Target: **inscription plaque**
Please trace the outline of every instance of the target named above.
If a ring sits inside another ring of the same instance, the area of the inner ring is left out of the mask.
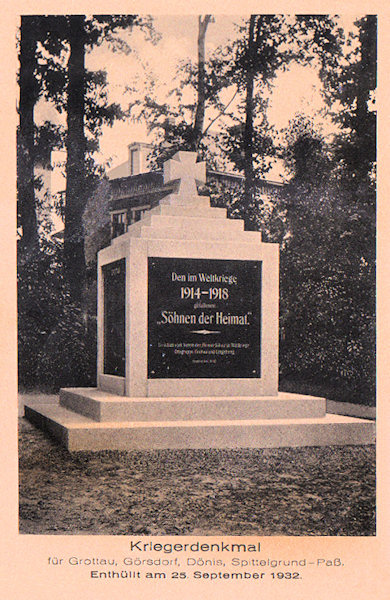
[[[149,257],[148,262],[148,378],[260,378],[261,271],[261,261],[244,260],[188,259]]]
[[[124,377],[125,375],[125,275],[126,271],[125,264],[125,259],[121,259],[103,267],[104,287],[104,373]]]

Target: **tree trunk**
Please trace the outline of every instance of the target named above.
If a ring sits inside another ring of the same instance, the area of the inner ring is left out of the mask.
[[[256,53],[254,34],[256,19],[256,15],[251,15],[249,23],[248,42],[246,72],[246,90],[245,113],[245,122],[243,144],[244,142],[244,166],[245,184],[244,189],[245,205],[247,209],[252,202],[254,185],[253,152],[253,134],[254,90],[254,81],[255,65],[254,65]]]
[[[361,172],[363,164],[368,175],[376,158],[376,114],[369,109],[369,105],[371,92],[375,91],[377,84],[377,17],[374,15],[366,15],[360,23],[360,31],[359,35],[360,45],[360,61],[358,64],[358,72],[360,76],[357,79],[356,93],[355,126],[357,137],[360,142],[360,149],[358,161],[361,164],[359,169]]]
[[[86,200],[86,170],[85,159],[86,147],[84,131],[85,96],[85,17],[81,15],[71,15],[69,19],[69,34],[70,54],[68,63],[67,110],[67,130],[66,195],[64,248],[64,262],[66,278],[69,285],[72,297],[76,302],[80,301],[82,295],[85,273],[84,235],[82,221],[82,217]]]
[[[193,147],[193,151],[197,151],[203,132],[205,112],[205,38],[208,25],[212,19],[211,15],[205,15],[204,20],[200,15],[198,21],[199,25],[198,34],[198,95],[194,126]]]
[[[36,61],[36,47],[37,43],[35,35],[34,18],[27,16],[21,16],[20,64],[20,90],[19,113],[20,122],[18,136],[18,150],[17,181],[20,223],[22,228],[22,246],[27,255],[38,248],[39,239],[35,199],[34,180],[34,108],[39,95],[38,83],[35,77]]]

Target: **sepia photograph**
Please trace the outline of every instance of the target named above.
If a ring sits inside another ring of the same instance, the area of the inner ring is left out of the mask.
[[[375,314],[376,16],[268,15],[248,16],[22,15],[19,28],[18,229],[18,364],[22,417],[20,436],[20,533],[195,535],[375,535]]]
[[[340,582],[339,599],[348,598],[342,577],[357,567],[341,553],[360,539],[374,546],[377,535],[377,130],[378,12],[357,3],[339,14],[297,9],[274,14],[259,3],[257,9],[236,6],[214,11],[152,10],[130,3],[132,15],[106,6],[104,11],[62,6],[60,11],[38,9],[38,5],[16,13],[13,32],[15,168],[15,253],[17,329],[17,425],[17,543],[41,549],[34,573],[49,574],[52,584],[61,575],[99,587],[99,598],[126,585],[147,585],[147,580],[182,580],[176,587],[198,581],[209,598],[214,585],[230,585],[228,599],[238,585],[252,586],[247,598],[256,597],[259,583],[276,597],[307,598],[287,589],[318,575],[324,600],[329,576]],[[340,539],[339,553],[325,551],[328,538]],[[286,550],[289,537],[303,542]],[[47,599],[33,588],[32,600]]]

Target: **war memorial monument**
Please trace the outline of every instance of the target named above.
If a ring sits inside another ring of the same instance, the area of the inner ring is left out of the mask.
[[[164,167],[164,184],[179,180],[178,192],[169,194],[98,254],[98,343],[97,388],[74,388],[61,390],[58,405],[25,406],[25,414],[28,419],[55,437],[71,451],[112,449],[119,450],[178,448],[253,448],[369,444],[374,443],[375,425],[369,420],[326,414],[326,399],[278,391],[278,244],[261,242],[261,232],[245,231],[243,220],[227,218],[226,209],[211,207],[208,197],[198,195],[197,184],[205,181],[205,163],[196,162],[196,153],[178,152]]]

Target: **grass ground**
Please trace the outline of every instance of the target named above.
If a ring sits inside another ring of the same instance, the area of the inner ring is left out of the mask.
[[[69,453],[47,438],[24,419],[20,419],[20,533],[32,534],[181,535],[301,535],[360,536],[375,535],[375,452],[373,446],[322,447],[267,449],[217,450],[173,450],[121,452],[115,451]]]

